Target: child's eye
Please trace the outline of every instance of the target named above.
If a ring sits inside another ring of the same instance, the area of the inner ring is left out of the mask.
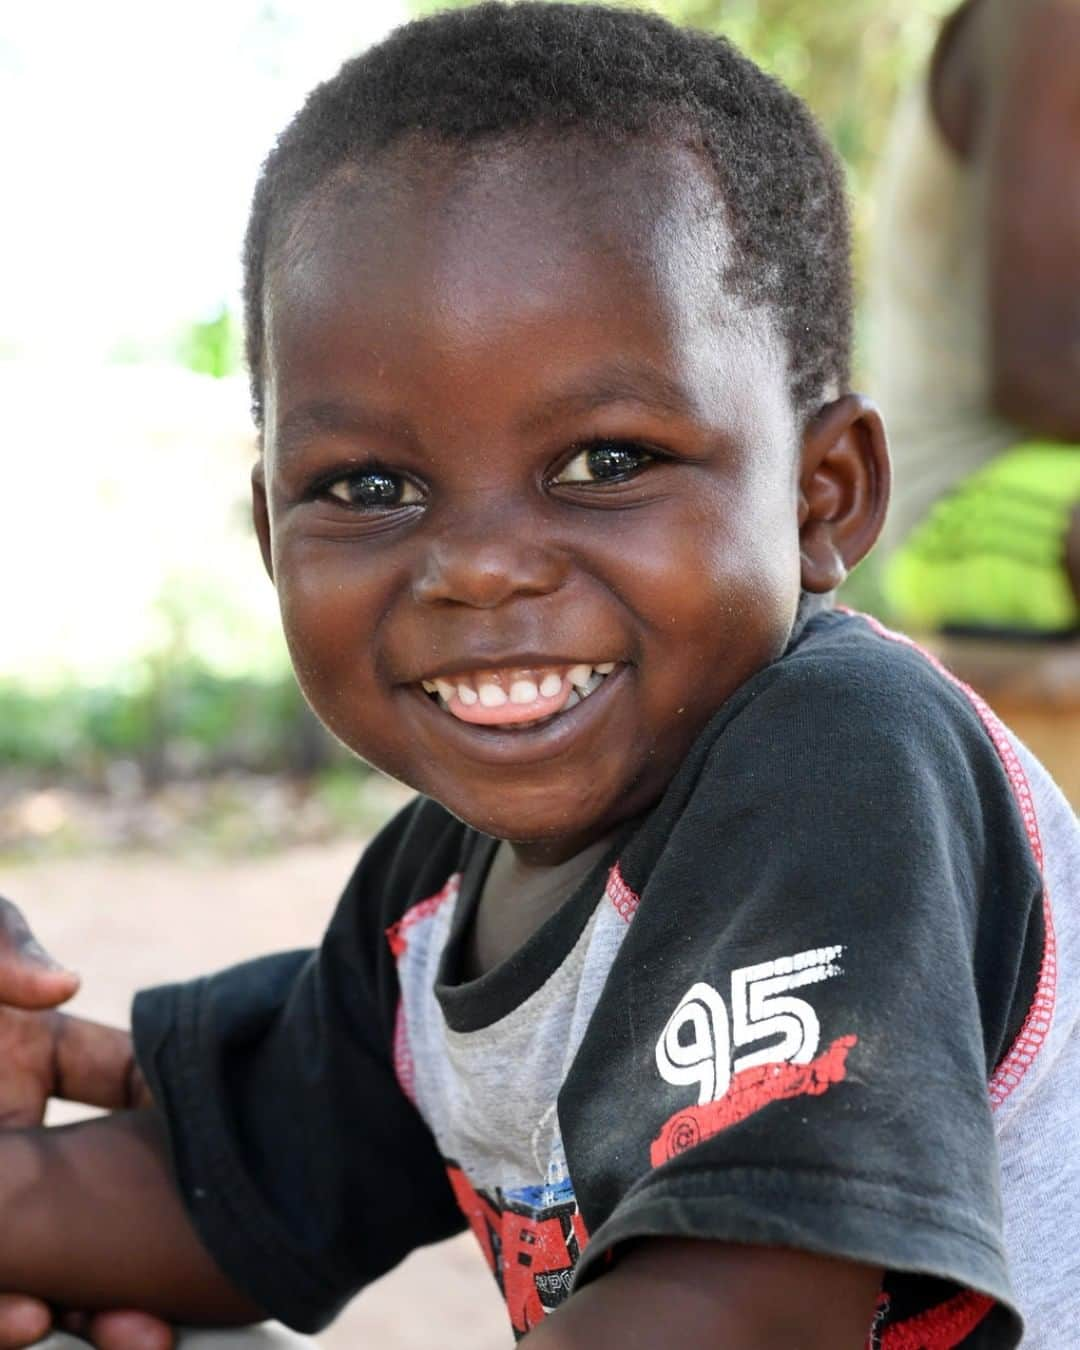
[[[560,484],[618,482],[631,478],[657,456],[632,442],[601,440],[591,443],[570,460],[553,481]]]
[[[419,488],[408,479],[399,474],[381,469],[367,469],[354,472],[328,483],[322,490],[325,494],[351,507],[366,510],[393,509],[418,503],[422,500]]]

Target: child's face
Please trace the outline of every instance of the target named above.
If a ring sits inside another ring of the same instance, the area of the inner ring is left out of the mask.
[[[528,845],[521,855],[545,862],[568,856],[656,800],[708,718],[743,681],[784,649],[800,595],[797,435],[783,347],[764,314],[747,314],[716,279],[729,247],[709,208],[715,191],[692,154],[636,144],[612,154],[573,142],[494,150],[468,166],[433,148],[413,145],[324,196],[302,219],[271,270],[268,298],[264,507],[258,473],[255,504],[299,681],[319,716],[356,752],[484,831]],[[591,693],[573,695],[572,667],[592,670]]]

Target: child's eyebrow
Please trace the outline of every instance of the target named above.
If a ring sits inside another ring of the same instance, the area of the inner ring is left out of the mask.
[[[534,433],[562,419],[581,416],[613,403],[631,403],[679,417],[692,418],[700,413],[695,404],[680,384],[651,365],[624,361],[617,361],[590,372],[544,402],[521,421],[521,430]]]
[[[287,459],[302,448],[307,440],[320,433],[382,436],[417,443],[418,437],[413,425],[405,417],[378,412],[356,403],[327,399],[321,399],[303,403],[290,410],[277,425],[275,437],[275,450],[279,459]]]

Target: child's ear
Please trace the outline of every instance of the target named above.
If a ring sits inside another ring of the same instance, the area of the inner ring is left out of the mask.
[[[799,509],[801,580],[805,592],[826,593],[836,588],[875,543],[883,524],[889,497],[890,469],[884,426],[878,409],[864,397],[851,393],[826,405],[810,420],[804,435],[801,456]]]
[[[253,522],[265,568],[272,582],[274,577],[268,505],[266,492],[264,459],[262,453],[253,467],[251,477]]]

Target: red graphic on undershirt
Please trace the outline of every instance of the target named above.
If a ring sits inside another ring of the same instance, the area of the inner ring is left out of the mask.
[[[745,1119],[772,1102],[805,1095],[818,1096],[846,1077],[846,1057],[858,1038],[854,1034],[835,1039],[827,1050],[808,1063],[774,1062],[748,1068],[734,1074],[724,1095],[716,1100],[680,1110],[668,1120],[652,1143],[649,1160],[656,1167],[710,1137]]]
[[[588,1240],[588,1234],[572,1193],[557,1203],[538,1208],[510,1198],[498,1191],[495,1198],[475,1189],[460,1168],[450,1163],[446,1169],[457,1201],[481,1247],[503,1295],[516,1340],[536,1326],[568,1296],[576,1263]]]

